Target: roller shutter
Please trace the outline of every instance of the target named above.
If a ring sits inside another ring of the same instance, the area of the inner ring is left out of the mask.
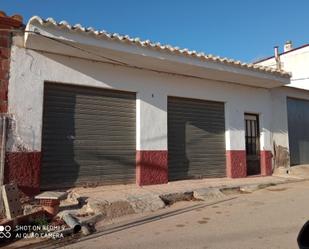
[[[169,179],[174,180],[192,178],[215,177],[226,177],[225,136],[224,103],[174,97],[168,97],[168,141]]]
[[[292,166],[294,165],[309,164],[309,101],[299,99],[289,98],[287,99],[288,121],[289,147],[290,153],[290,162]]]
[[[81,185],[107,184],[130,183],[135,181],[135,159],[136,149],[135,142],[136,126],[135,113],[136,98],[134,93],[116,91],[59,84],[46,83],[44,91],[44,107],[42,141],[42,147],[43,157],[42,161],[41,184],[41,189],[49,189],[76,186]]]

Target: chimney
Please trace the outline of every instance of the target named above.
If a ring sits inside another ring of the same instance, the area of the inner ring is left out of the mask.
[[[293,48],[293,46],[292,41],[286,41],[286,43],[284,45],[284,52],[287,52],[292,50]]]
[[[276,63],[276,68],[279,70],[281,70],[281,64],[279,52],[279,50],[278,52],[279,48],[280,47],[276,46],[274,48],[274,55]]]

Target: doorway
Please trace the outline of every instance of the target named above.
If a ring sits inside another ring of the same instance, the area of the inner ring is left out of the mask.
[[[256,114],[251,114],[245,113],[245,134],[246,152],[247,174],[248,175],[258,175],[261,173],[260,164],[260,137],[259,120],[259,116]]]
[[[169,180],[178,180],[198,178],[213,178],[226,176],[225,127],[224,103],[204,100],[169,96],[168,99],[168,159],[169,163],[168,170],[168,174]]]

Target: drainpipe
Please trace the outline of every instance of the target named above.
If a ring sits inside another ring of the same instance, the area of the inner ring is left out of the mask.
[[[2,193],[2,189],[4,182],[4,174],[5,158],[5,154],[6,148],[5,150],[6,143],[6,139],[7,117],[4,115],[0,116],[0,126],[2,125],[1,133],[0,136],[1,140],[0,149],[0,213],[4,213],[4,209]]]
[[[276,68],[279,70],[281,70],[281,64],[279,52],[278,49],[280,48],[277,46],[274,47],[274,52],[276,64]]]
[[[5,155],[6,135],[7,121],[7,117],[3,115],[1,118],[0,116],[0,118],[2,122],[2,126],[1,143],[0,160],[0,187],[2,188],[4,181],[4,173]]]

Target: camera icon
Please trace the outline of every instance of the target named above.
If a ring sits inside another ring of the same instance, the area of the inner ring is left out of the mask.
[[[5,226],[1,225],[0,226],[0,236],[1,240],[3,238],[7,238],[7,239],[11,237],[11,227],[8,225]]]

